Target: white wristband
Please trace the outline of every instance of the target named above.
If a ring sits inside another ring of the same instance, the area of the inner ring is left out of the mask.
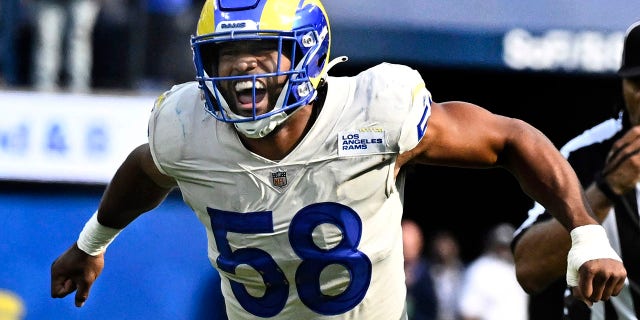
[[[97,211],[87,222],[81,232],[77,241],[77,245],[79,249],[92,256],[96,256],[105,251],[108,246],[116,237],[120,233],[122,229],[117,229],[104,226],[99,223],[97,219]]]
[[[572,246],[568,254],[567,261],[567,267],[566,280],[568,286],[573,287],[578,286],[579,280],[579,275],[578,271],[582,264],[591,260],[608,258],[613,260],[622,261],[618,254],[614,250],[611,246],[604,228],[600,225],[586,225],[574,228],[570,233],[572,241]]]

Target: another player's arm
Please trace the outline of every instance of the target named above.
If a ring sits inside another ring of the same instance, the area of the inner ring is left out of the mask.
[[[525,291],[532,293],[540,292],[553,282],[564,276],[567,268],[567,255],[571,246],[571,239],[566,229],[554,218],[534,224],[525,230],[515,243],[514,250],[514,256],[516,268],[516,274],[519,282]],[[586,198],[595,215],[596,220],[601,223],[606,217],[613,204],[593,183],[586,189]]]
[[[115,230],[123,228],[143,213],[152,209],[161,203],[175,185],[175,181],[159,172],[152,159],[148,144],[144,144],[133,150],[120,167],[105,191],[98,210],[97,221],[103,226]],[[88,298],[90,289],[93,283],[102,271],[104,264],[104,253],[100,252],[94,255],[89,255],[79,248],[77,243],[75,243],[55,260],[51,267],[51,296],[55,298],[62,298],[77,290],[75,298],[75,305],[81,307]]]
[[[578,227],[588,225],[597,225],[597,221],[590,215],[590,208],[584,196],[583,190],[573,170],[566,160],[550,141],[539,131],[523,121],[493,114],[473,104],[462,102],[433,103],[426,134],[417,146],[399,156],[398,165],[411,162],[439,165],[444,164],[451,164],[463,167],[504,167],[513,174],[527,194],[540,203],[557,219],[566,230],[574,230]],[[583,295],[593,301],[605,299],[620,292],[626,276],[622,263],[613,259],[593,259],[580,264],[579,286]],[[611,256],[611,250],[607,247],[605,256]],[[579,257],[591,256],[583,251]],[[590,229],[581,227],[579,231]],[[600,282],[601,278],[609,281]]]

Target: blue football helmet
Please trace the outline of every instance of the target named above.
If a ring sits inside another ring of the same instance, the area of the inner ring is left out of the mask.
[[[259,138],[265,136],[283,122],[297,109],[312,102],[317,96],[317,89],[326,73],[328,66],[331,36],[328,18],[324,8],[319,0],[206,0],[197,27],[197,34],[191,38],[191,42],[197,75],[196,79],[204,93],[206,108],[216,119],[234,124],[241,133],[250,138]],[[221,77],[217,73],[217,61],[216,46],[221,43],[232,41],[250,41],[253,40],[269,40],[277,42],[278,54],[278,64],[276,72],[270,73]],[[242,116],[233,112],[219,90],[220,81],[230,81],[246,80],[253,81],[252,97],[253,101],[253,116]],[[264,114],[256,114],[256,79],[285,76],[287,80],[272,109]],[[291,59],[291,68],[287,70],[280,70],[280,62],[284,52]]]

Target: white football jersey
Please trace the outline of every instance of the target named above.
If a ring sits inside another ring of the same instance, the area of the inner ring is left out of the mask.
[[[215,120],[206,110],[198,84],[194,82],[176,86],[158,98],[149,123],[149,141],[154,160],[160,171],[176,179],[185,201],[195,212],[207,230],[209,259],[222,276],[222,289],[229,319],[273,318],[286,319],[406,319],[401,227],[403,178],[393,176],[397,155],[414,147],[424,134],[430,112],[431,96],[418,72],[407,67],[384,63],[353,77],[329,77],[326,101],[313,126],[293,151],[280,161],[271,161],[249,151],[243,146],[233,125]]]

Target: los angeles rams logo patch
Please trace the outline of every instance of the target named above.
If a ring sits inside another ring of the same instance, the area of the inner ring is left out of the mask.
[[[385,131],[381,128],[363,128],[356,130],[352,130],[338,133],[338,156],[348,156],[370,154],[380,153],[385,151]]]

